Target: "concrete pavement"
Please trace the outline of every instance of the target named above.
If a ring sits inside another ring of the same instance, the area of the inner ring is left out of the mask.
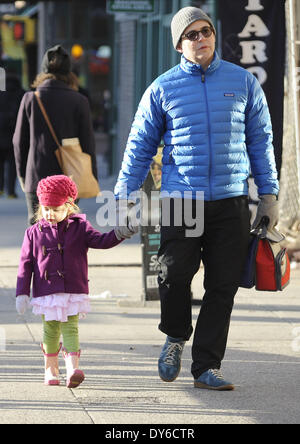
[[[145,307],[140,306],[142,287],[141,254],[138,237],[112,250],[105,252],[90,252],[90,273],[91,295],[97,296],[108,289],[114,297],[110,299],[92,299],[92,312],[80,325],[80,332],[82,352],[82,367],[86,374],[86,380],[79,389],[71,390],[65,388],[65,369],[61,358],[62,387],[43,387],[43,360],[39,346],[42,336],[41,320],[29,312],[23,317],[18,316],[15,310],[15,283],[20,245],[26,224],[25,219],[26,213],[23,198],[16,202],[0,199],[0,424],[47,424],[52,423],[121,425],[146,424],[195,424],[298,424],[300,420],[300,300],[299,296],[300,280],[300,269],[293,270],[291,283],[283,293],[267,293],[241,289],[237,295],[226,357],[223,366],[224,375],[236,384],[237,388],[235,392],[218,393],[194,389],[190,373],[191,357],[191,343],[186,346],[183,356],[183,367],[179,378],[172,384],[161,382],[157,374],[157,359],[165,337],[156,329],[159,322],[159,302],[153,302]],[[200,297],[202,290],[202,269],[193,282],[194,294]],[[95,203],[87,201],[81,204],[91,220],[95,211]],[[194,307],[193,318],[195,323],[199,308]],[[131,263],[130,267],[115,267],[122,264]]]

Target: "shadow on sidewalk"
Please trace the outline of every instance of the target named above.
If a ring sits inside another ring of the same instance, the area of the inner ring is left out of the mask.
[[[229,374],[237,384],[236,392],[218,393],[194,389],[189,371],[190,359],[190,345],[185,348],[182,373],[176,382],[168,384],[160,381],[157,372],[157,360],[160,350],[158,345],[134,343],[126,344],[82,343],[82,367],[86,375],[86,382],[74,392],[77,402],[67,402],[53,401],[51,392],[51,398],[47,399],[47,391],[54,388],[43,387],[43,369],[42,358],[38,345],[21,343],[9,345],[5,353],[0,353],[0,378],[2,383],[8,383],[13,391],[14,384],[25,383],[36,390],[44,390],[45,399],[42,403],[35,399],[23,399],[21,394],[17,392],[9,399],[0,399],[0,409],[32,410],[49,409],[71,411],[83,408],[91,413],[114,413],[119,415],[122,424],[122,414],[141,415],[145,418],[149,415],[155,415],[157,423],[161,415],[177,418],[187,416],[206,416],[219,417],[245,417],[257,423],[296,423],[300,411],[298,395],[300,362],[300,358],[268,353],[261,353],[229,348],[224,365],[224,371]],[[55,389],[58,398],[61,390],[67,390],[64,386]],[[62,374],[65,369],[61,360]]]
[[[43,358],[38,342],[41,338],[22,338],[14,334],[18,339],[7,338],[6,350],[0,353],[0,384],[3,388],[0,401],[0,410],[33,411],[41,410],[73,412],[82,409],[106,420],[113,418],[115,424],[123,424],[122,420],[143,423],[161,423],[166,419],[169,424],[176,423],[188,424],[203,423],[203,418],[211,418],[211,422],[217,423],[232,417],[232,422],[238,421],[262,424],[298,424],[300,419],[299,391],[300,353],[292,350],[286,332],[274,331],[273,323],[292,329],[295,322],[300,319],[292,316],[277,318],[270,312],[278,310],[284,313],[298,312],[298,306],[292,304],[280,305],[253,305],[238,301],[234,311],[232,328],[241,329],[241,338],[237,335],[227,351],[223,366],[224,376],[236,383],[236,392],[218,393],[195,389],[190,371],[191,359],[191,342],[184,350],[181,374],[175,382],[167,384],[158,378],[157,362],[164,338],[153,334],[158,322],[159,308],[134,309],[119,309],[115,303],[92,302],[93,311],[84,322],[85,326],[84,339],[81,343],[82,353],[81,366],[86,375],[86,382],[73,392],[75,400],[60,401],[66,387],[49,388],[43,386]],[[14,307],[13,289],[0,289],[0,317],[11,330],[14,323],[18,329]],[[18,317],[18,323],[26,323],[37,335],[36,325],[41,320],[29,313],[25,321]],[[267,329],[255,336],[255,329],[259,327]],[[65,374],[64,363],[60,357],[61,373]],[[130,326],[130,330],[122,330],[123,326]],[[194,310],[194,321],[199,310]]]

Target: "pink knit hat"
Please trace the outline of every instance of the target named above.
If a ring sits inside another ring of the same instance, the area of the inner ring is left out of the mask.
[[[37,190],[37,194],[40,204],[45,206],[49,206],[58,207],[63,205],[68,201],[72,203],[74,202],[78,195],[76,184],[68,177],[64,175],[54,175],[41,180],[38,185]]]

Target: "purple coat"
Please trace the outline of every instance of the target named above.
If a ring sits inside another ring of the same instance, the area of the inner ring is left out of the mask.
[[[100,249],[109,249],[121,243],[116,237],[114,230],[108,233],[102,234],[94,228],[86,219],[86,215],[81,214],[72,216],[68,219],[56,225],[50,225],[44,219],[26,230],[22,248],[18,274],[16,295],[30,295],[31,278],[33,274],[33,297],[35,298],[57,293],[89,294],[87,253],[89,248]]]

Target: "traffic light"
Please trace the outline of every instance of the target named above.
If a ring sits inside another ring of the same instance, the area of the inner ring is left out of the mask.
[[[24,41],[25,37],[25,22],[17,21],[13,23],[13,34],[14,40],[20,41]]]
[[[76,60],[80,60],[82,57],[84,53],[84,51],[83,47],[79,44],[74,44],[71,49],[71,53],[72,57]]]
[[[1,18],[2,22],[6,23],[9,27],[12,33],[12,38],[16,41],[24,42],[25,44],[34,43],[36,42],[36,19],[32,19],[28,17],[5,14]]]

